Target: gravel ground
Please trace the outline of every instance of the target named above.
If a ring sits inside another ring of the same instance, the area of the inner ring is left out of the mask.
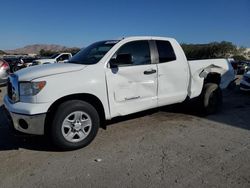
[[[215,115],[203,117],[193,110],[192,104],[178,105],[149,111],[123,118],[118,118],[110,122],[107,130],[100,130],[95,140],[87,147],[76,151],[66,152],[55,151],[48,140],[42,137],[15,137],[10,133],[3,108],[0,108],[0,187],[70,187],[74,186],[81,187],[204,187],[250,187],[250,94],[240,92],[238,88],[224,92],[224,103],[220,112]],[[1,95],[6,91],[2,91]]]

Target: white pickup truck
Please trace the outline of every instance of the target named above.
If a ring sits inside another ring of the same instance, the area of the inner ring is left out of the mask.
[[[50,135],[55,145],[63,149],[74,149],[86,146],[94,139],[100,126],[105,127],[105,121],[118,116],[122,116],[149,109],[181,102],[200,96],[202,108],[207,113],[215,112],[221,100],[221,89],[226,88],[234,78],[234,70],[226,59],[217,59],[188,61],[181,47],[175,39],[160,37],[129,37],[121,40],[112,40],[97,42],[82,50],[74,56],[66,63],[30,67],[19,71],[9,77],[8,92],[4,99],[4,103],[11,115],[15,129],[24,133],[41,135],[46,134]]]
[[[70,53],[58,53],[56,54],[55,54],[49,58],[45,59],[38,59],[33,61],[31,66],[38,65],[46,64],[59,63],[63,63],[68,60],[72,57],[72,54]]]

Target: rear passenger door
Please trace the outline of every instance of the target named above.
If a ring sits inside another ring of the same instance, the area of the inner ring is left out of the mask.
[[[187,95],[188,82],[189,82],[188,78],[189,72],[188,64],[181,59],[181,61],[178,57],[178,52],[175,52],[173,47],[171,43],[169,41],[157,40],[155,42],[156,52],[158,55],[157,61],[158,61],[157,65],[158,69],[158,106],[161,106],[175,103],[184,101]]]
[[[132,56],[132,60],[131,64],[121,62],[117,62],[117,68],[113,68],[107,69],[106,76],[107,80],[108,92],[110,105],[111,117],[129,114],[151,108],[157,107],[157,65],[152,63],[151,51],[147,40],[143,41],[135,41],[126,43],[119,48],[112,58],[116,58],[118,54],[119,55],[124,54],[129,54]]]

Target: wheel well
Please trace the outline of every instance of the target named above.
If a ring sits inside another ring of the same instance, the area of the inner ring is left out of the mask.
[[[209,83],[214,83],[220,85],[221,79],[221,75],[218,73],[209,73],[205,79],[204,80],[204,84]]]
[[[46,116],[45,123],[45,134],[47,134],[49,130],[50,124],[52,123],[53,119],[53,115],[56,111],[60,104],[61,104],[66,101],[73,100],[82,100],[87,102],[94,106],[99,114],[100,118],[101,125],[100,126],[105,129],[106,129],[105,120],[105,113],[104,108],[99,98],[91,94],[72,94],[74,95],[69,95],[61,98],[54,102],[50,107]]]

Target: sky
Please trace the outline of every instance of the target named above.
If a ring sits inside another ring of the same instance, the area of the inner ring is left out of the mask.
[[[206,43],[214,41],[229,41],[239,46],[250,47],[250,0],[72,0],[68,1],[64,0],[0,0],[1,13],[0,20],[0,50],[13,49],[32,44],[55,44],[64,45],[70,47],[84,47],[96,41],[110,39],[115,39],[128,36],[134,36],[143,35],[172,37],[183,43]]]

